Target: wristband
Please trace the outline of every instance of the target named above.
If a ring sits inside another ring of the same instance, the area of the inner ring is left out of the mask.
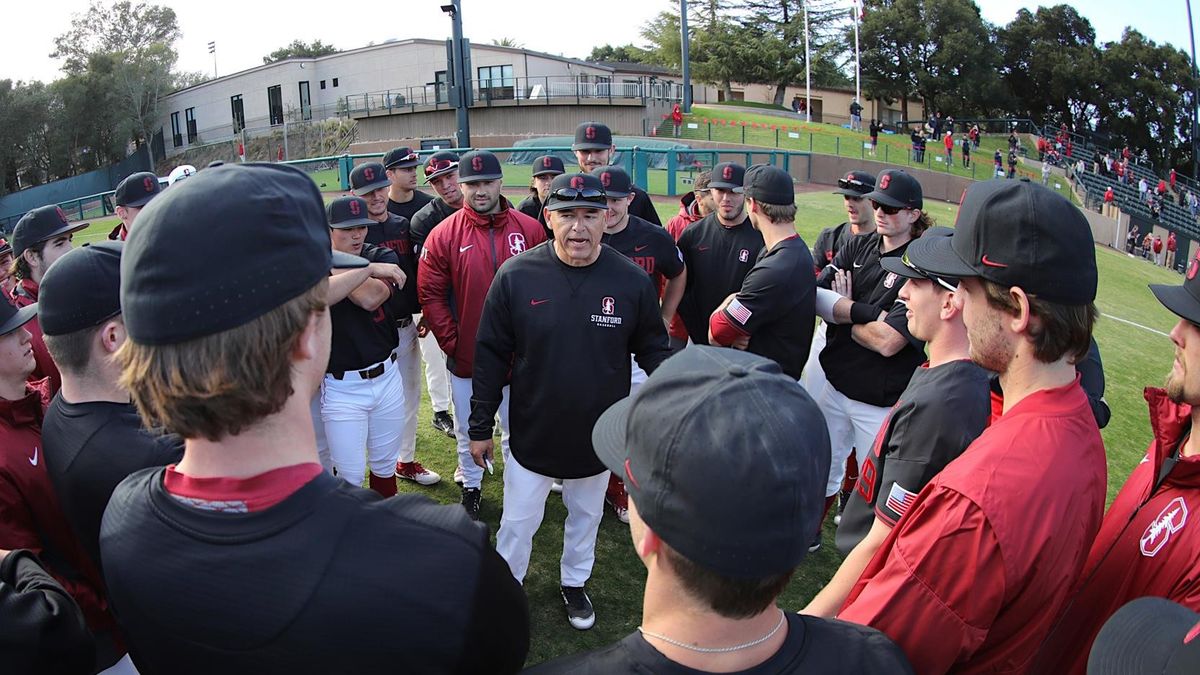
[[[851,307],[850,312],[851,323],[856,324],[863,324],[872,322],[878,319],[879,311],[874,305],[868,303],[858,302],[854,302]]]

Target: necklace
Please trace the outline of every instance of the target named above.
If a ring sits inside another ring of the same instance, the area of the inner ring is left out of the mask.
[[[698,647],[675,640],[664,635],[645,630],[641,625],[637,629],[644,637],[651,637],[669,644],[698,653],[727,653],[741,650],[756,646],[765,642],[774,636],[784,625],[787,615],[780,609],[780,618],[778,623],[769,633],[758,639],[745,643],[728,647],[716,648],[708,648]]]

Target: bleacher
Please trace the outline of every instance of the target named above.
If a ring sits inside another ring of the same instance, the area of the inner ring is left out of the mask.
[[[1086,206],[1097,206],[1102,203],[1104,194],[1110,186],[1114,190],[1114,202],[1120,210],[1133,216],[1147,221],[1160,223],[1164,227],[1190,239],[1200,240],[1200,225],[1187,208],[1178,204],[1173,193],[1169,191],[1162,201],[1162,211],[1158,218],[1153,217],[1146,203],[1141,197],[1137,185],[1137,180],[1145,176],[1151,190],[1156,188],[1159,180],[1150,169],[1130,163],[1130,169],[1134,177],[1130,184],[1119,183],[1114,179],[1087,171],[1079,179],[1087,194]]]

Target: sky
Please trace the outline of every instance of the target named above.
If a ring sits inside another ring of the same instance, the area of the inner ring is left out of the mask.
[[[361,12],[357,4],[321,3],[322,13],[300,9],[317,3],[214,0],[157,0],[175,9],[184,36],[177,45],[180,70],[213,73],[214,61],[207,48],[208,41],[217,42],[216,69],[221,76],[260,65],[264,55],[297,39],[308,41],[317,39],[343,50],[396,38],[448,38],[451,21],[438,7],[451,0],[401,0],[376,5],[371,15]],[[573,57],[586,57],[594,45],[642,43],[638,29],[662,10],[679,11],[674,0],[605,0],[601,11],[586,17],[583,12],[563,11],[561,27],[547,30],[555,21],[556,5],[546,3],[546,17],[534,17],[527,11],[533,2],[508,0],[463,0],[464,35],[477,44],[510,37],[528,49]],[[53,50],[53,38],[69,29],[72,14],[85,13],[90,0],[54,0],[49,3],[6,3],[0,34],[0,79],[51,81],[59,76],[60,63],[48,56]],[[1119,40],[1125,25],[1132,25],[1150,38],[1189,50],[1188,26],[1185,0],[1092,0],[1074,5],[1093,23],[1099,43]],[[1021,6],[1033,9],[1040,3],[1017,0],[976,0],[985,19],[1000,25],[1009,22]],[[1152,5],[1154,11],[1134,11]],[[1195,10],[1200,19],[1200,0]]]

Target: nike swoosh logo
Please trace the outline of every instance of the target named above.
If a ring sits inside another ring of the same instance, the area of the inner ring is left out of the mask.
[[[994,262],[989,260],[986,254],[984,254],[981,259],[981,263],[986,266],[1001,268],[1006,268],[1009,266],[1006,264]]]
[[[853,268],[856,269],[861,268],[863,265],[860,263],[853,263]]]
[[[28,458],[31,465],[36,467],[38,465],[39,457],[39,448],[35,445],[32,458]]]
[[[698,252],[699,251],[705,251],[709,249],[711,247],[707,246],[701,246],[697,247]]]
[[[530,299],[530,306],[537,306],[545,303],[550,301],[550,299],[540,299],[542,300],[534,299]]]
[[[635,252],[639,252],[647,248],[649,246],[647,245],[644,245],[640,246],[635,246],[634,249]]]
[[[473,243],[472,245],[462,246],[459,247],[459,253],[464,252],[473,247]]]

